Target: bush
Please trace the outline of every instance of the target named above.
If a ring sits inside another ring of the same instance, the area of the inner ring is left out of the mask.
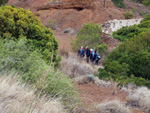
[[[46,25],[47,27],[52,29],[55,30],[57,29],[57,25],[55,20],[51,20],[47,22],[49,23]]]
[[[123,14],[125,19],[129,19],[133,18],[133,13],[129,12],[126,12]]]
[[[150,25],[150,15],[148,15],[141,21],[142,22],[138,25],[128,26],[130,27],[127,26],[120,29],[115,32],[113,32],[113,37],[119,39],[121,41],[126,41],[126,40],[131,38],[136,37],[143,32],[148,31],[149,31]]]
[[[0,2],[0,6],[5,4],[10,0],[1,0]]]
[[[108,45],[107,44],[103,42],[102,44],[97,47],[97,49],[100,54],[101,55],[102,55],[107,51],[108,47]]]
[[[150,20],[150,14],[146,15],[145,18],[140,22],[142,23],[146,21]]]
[[[120,29],[115,32],[113,32],[113,37],[120,40],[121,41],[126,41],[126,40],[137,36],[141,33],[145,31],[145,29],[144,28],[140,28],[138,25],[134,25],[132,26],[127,27],[129,26],[127,26]]]
[[[139,12],[139,15],[143,16],[147,14],[148,13],[144,11],[140,11],[142,12]]]
[[[141,28],[148,28],[146,29],[150,28],[150,20],[146,21],[143,21],[141,24],[137,25]]]
[[[42,58],[42,56],[38,51],[38,50],[32,52],[26,45],[27,44],[27,40],[19,39],[18,41],[8,40],[0,40],[0,64],[0,72],[16,72],[20,75],[20,79],[24,82],[30,83],[30,84],[34,85],[38,84],[37,88],[38,90],[36,91],[41,91],[42,93],[40,94],[51,94],[49,95],[63,97],[63,99],[68,99],[69,102],[73,95],[74,97],[74,89],[71,82],[67,76],[58,71],[56,73],[53,66],[48,66]]]
[[[113,0],[111,1],[115,4],[114,5],[120,8],[124,8],[125,7],[124,0]]]
[[[82,28],[77,35],[76,39],[72,39],[71,45],[74,50],[76,50],[80,48],[80,46],[90,46],[88,47],[93,48],[97,47],[101,40],[100,38],[102,30],[101,26],[99,24],[89,23],[90,24],[85,24]]]
[[[10,6],[6,6],[4,7],[0,7],[0,37],[4,39],[12,39],[16,40],[23,36],[27,39],[27,45],[31,47],[33,49],[31,50],[39,49],[43,55],[44,58],[46,62],[50,62],[51,57],[53,57],[53,61],[56,62],[56,66],[59,62],[60,58],[57,57],[57,55],[58,43],[56,39],[55,39],[51,30],[52,29],[47,29],[47,28],[43,26],[39,19],[33,15],[33,13],[28,10],[25,10],[21,8],[14,8]]]
[[[104,62],[105,69],[104,70],[100,70],[98,75],[100,78],[104,75],[107,78],[111,77],[117,80],[129,80],[128,82],[132,81],[133,82],[139,85],[148,85],[150,82],[145,80],[150,80],[149,72],[150,66],[150,33],[148,32],[144,32],[146,33],[143,33],[137,37],[126,41],[121,44],[113,51],[108,55]],[[130,80],[130,76],[133,75],[134,75],[133,79]],[[139,82],[136,82],[136,80],[138,81],[139,79]]]
[[[150,6],[150,0],[143,0],[143,4],[146,6]]]
[[[136,14],[136,8],[134,7],[133,6],[131,10],[133,14]]]

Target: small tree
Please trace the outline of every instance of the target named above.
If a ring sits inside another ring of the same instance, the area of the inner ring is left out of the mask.
[[[82,28],[77,35],[76,39],[72,39],[71,45],[74,50],[78,50],[77,49],[81,47],[79,46],[85,46],[83,47],[88,46],[91,48],[96,48],[100,42],[101,40],[100,38],[102,30],[101,26],[99,24],[89,23],[90,24],[85,24]]]

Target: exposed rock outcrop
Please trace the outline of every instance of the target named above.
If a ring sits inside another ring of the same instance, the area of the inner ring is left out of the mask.
[[[102,24],[102,31],[107,34],[111,34],[115,31],[116,31],[121,28],[125,26],[129,26],[133,25],[137,24],[136,25],[140,24],[140,23],[143,18],[138,18],[140,19],[136,19],[122,20],[118,20],[114,19],[116,20],[111,20]]]
[[[85,9],[93,9],[94,7],[94,3],[89,0],[88,2],[88,0],[84,1],[86,0],[82,1],[73,0],[69,2],[67,1],[62,1],[54,2],[50,2],[39,7],[38,10],[45,10],[60,9],[75,9],[79,11]]]

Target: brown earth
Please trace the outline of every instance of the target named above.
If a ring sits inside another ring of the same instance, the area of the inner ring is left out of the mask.
[[[76,35],[74,35],[63,33],[64,29],[68,28],[70,27],[74,32],[74,34],[76,34],[82,26],[86,23],[92,22],[99,23],[107,21],[113,19],[123,19],[122,13],[123,15],[123,9],[116,8],[110,0],[106,0],[106,6],[104,9],[104,5],[103,0],[56,0],[56,2],[52,2],[52,0],[9,0],[9,4],[14,5],[17,7],[21,7],[27,9],[29,9],[35,13],[41,20],[44,25],[48,25],[46,24],[50,21],[48,20],[55,20],[57,25],[57,29],[58,30],[54,31],[54,35],[59,42],[59,50],[63,50],[68,51],[66,52],[72,51],[70,44],[71,40],[71,37],[75,39]],[[112,44],[118,44],[118,41],[114,39],[114,40],[110,38],[106,38],[106,35],[105,37],[106,39],[102,38],[111,45],[110,49],[111,49],[117,46]]]
[[[75,35],[63,33],[63,30],[70,27],[75,30],[79,29],[86,23],[92,22],[96,23],[100,23],[105,22],[109,20],[116,19],[123,19],[123,18],[122,14],[125,13],[123,9],[116,8],[113,4],[113,3],[107,0],[105,9],[103,5],[103,0],[80,0],[80,3],[79,0],[56,0],[56,3],[52,2],[49,0],[9,0],[9,4],[14,5],[17,7],[21,7],[27,9],[29,9],[35,13],[41,20],[44,25],[47,25],[48,21],[51,20],[56,20],[57,26],[60,30],[58,31],[54,31],[54,35],[59,42],[59,50],[63,49],[68,52],[72,51],[70,44],[71,40],[71,36],[73,38],[77,37]],[[116,95],[112,95],[113,88],[109,88],[99,87],[94,84],[85,84],[83,85],[77,85],[76,87],[83,98],[83,103],[85,103],[85,105],[92,103],[100,103],[108,100],[112,100],[117,99],[123,101],[127,100],[126,99],[126,94],[122,93],[121,91],[117,90],[118,93]],[[110,50],[114,49],[120,42],[117,40],[112,38],[105,35],[102,35],[102,41],[106,42],[110,46]],[[134,113],[142,113],[141,111],[134,109],[133,110]]]
[[[63,31],[54,31],[54,35],[56,39],[57,39],[59,43],[59,47],[58,51],[61,52],[62,50],[66,52],[73,52],[73,51],[70,44],[71,40],[71,38],[75,39],[77,37],[74,35],[63,33]]]
[[[97,103],[99,104],[105,102],[111,101],[114,100],[118,100],[122,102],[126,102],[126,98],[127,96],[126,94],[122,92],[118,89],[117,90],[115,95],[112,95],[112,93],[114,89],[112,88],[101,87],[96,85],[97,84],[89,83],[91,84],[87,84],[77,85],[75,86],[76,88],[79,92],[81,99],[81,100],[84,104],[86,108],[90,107],[89,108],[92,109],[91,106],[94,106],[92,105]],[[144,112],[138,109],[132,108],[131,107],[132,112],[135,113],[144,113]],[[92,112],[93,113],[97,113],[97,111],[94,111],[94,108]]]
[[[83,102],[87,104],[94,103],[101,103],[106,101],[115,100],[125,101],[126,99],[126,94],[121,92],[122,91],[117,90],[117,94],[116,95],[112,95],[113,89],[114,88],[108,88],[97,86],[96,84],[90,83],[91,84],[76,85],[77,90],[79,91],[82,98],[83,98]]]
[[[106,6],[104,9],[104,5],[103,0],[61,0],[56,0],[56,2],[53,2],[45,0],[19,0],[21,1],[15,0],[9,0],[9,4],[14,5],[17,7],[21,7],[26,9],[30,9],[32,11],[37,15],[38,15],[44,25],[46,25],[47,24],[49,20],[55,20],[57,24],[57,25],[60,29],[64,29],[70,27],[75,28],[79,28],[86,23],[92,22],[99,23],[105,22],[109,20],[116,19],[123,19],[123,17],[122,15],[124,11],[123,9],[120,9],[114,6],[112,2],[108,0],[106,0]]]
[[[147,14],[150,14],[150,8],[145,6],[144,5],[140,3],[132,2],[129,0],[124,0],[124,2],[126,5],[126,9],[127,11],[131,11],[132,13],[132,9],[135,8],[136,11],[134,15],[134,18],[141,18],[141,15],[138,14],[142,12],[145,13],[145,15],[143,15],[143,17]]]

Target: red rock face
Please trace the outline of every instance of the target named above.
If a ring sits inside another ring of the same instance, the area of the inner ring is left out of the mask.
[[[38,15],[42,22],[42,23],[46,25],[47,24],[49,20],[55,20],[57,24],[57,25],[60,29],[64,29],[70,27],[77,29],[78,29],[85,24],[90,22],[99,23],[105,22],[109,20],[116,19],[123,19],[123,17],[122,15],[124,11],[121,9],[115,7],[111,1],[106,0],[106,4],[104,8],[104,0],[56,0],[56,2],[52,2],[52,0],[24,0],[20,1],[16,0],[10,0],[9,3],[10,4],[14,5],[17,7],[22,7],[26,9],[30,9],[32,11],[37,15]]]

